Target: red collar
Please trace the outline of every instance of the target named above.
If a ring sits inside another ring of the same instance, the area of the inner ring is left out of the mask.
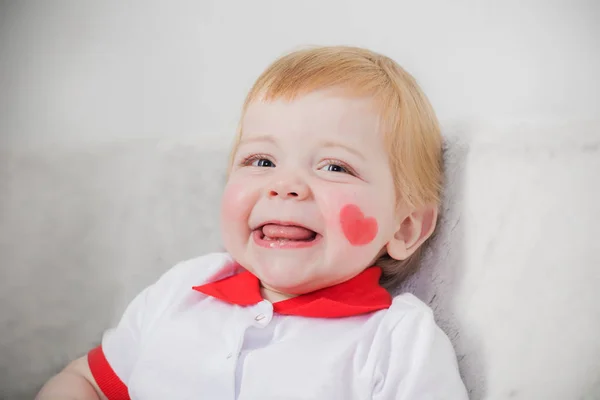
[[[382,309],[390,308],[392,297],[379,283],[382,270],[378,267],[372,267],[365,270],[353,278],[345,282],[286,300],[280,301],[273,304],[274,311],[280,314],[309,317],[326,318],[346,317],[368,313]],[[197,291],[235,305],[244,306],[253,305],[263,300],[260,291],[260,280],[246,269],[237,274],[211,283],[192,287]]]

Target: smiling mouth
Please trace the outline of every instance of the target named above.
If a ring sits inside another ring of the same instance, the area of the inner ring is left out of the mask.
[[[321,237],[318,233],[302,226],[284,223],[267,223],[257,228],[253,231],[252,235],[256,243],[263,247],[272,248],[300,248],[312,246],[318,242]]]

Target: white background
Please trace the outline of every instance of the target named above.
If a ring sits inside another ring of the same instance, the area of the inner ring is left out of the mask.
[[[1,76],[0,130],[2,139],[28,141],[198,135],[231,136],[236,126],[240,106],[255,77],[279,55],[304,45],[343,44],[365,46],[390,56],[414,74],[429,96],[444,125],[480,122],[497,124],[544,123],[598,118],[600,107],[600,28],[600,2],[594,0],[564,1],[446,1],[440,0],[410,1],[206,1],[93,1],[11,1],[3,3],[0,20]]]

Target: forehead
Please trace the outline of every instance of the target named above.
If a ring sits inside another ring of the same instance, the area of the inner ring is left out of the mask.
[[[278,99],[270,101],[257,100],[250,103],[242,120],[242,133],[243,137],[258,135],[270,135],[280,139],[290,136],[306,138],[315,137],[323,138],[325,137],[361,141],[379,136],[380,126],[380,120],[373,99],[369,97],[350,97],[338,91],[328,90],[320,90],[296,97],[292,100]]]

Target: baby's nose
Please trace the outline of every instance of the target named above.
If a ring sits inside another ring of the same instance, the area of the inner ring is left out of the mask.
[[[282,197],[291,198],[298,197],[298,193],[293,191],[289,192],[284,191],[281,193],[275,190],[271,190],[269,194],[270,197]]]
[[[277,198],[295,200],[303,200],[309,196],[310,190],[307,185],[299,180],[295,180],[285,181],[280,180],[271,185],[268,191],[268,198]]]

